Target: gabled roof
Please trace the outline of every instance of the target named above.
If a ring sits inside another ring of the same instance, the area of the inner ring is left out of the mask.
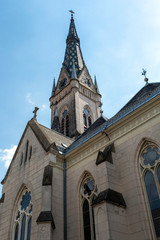
[[[12,165],[14,160],[16,156],[22,141],[29,126],[31,128],[41,145],[46,152],[55,152],[55,153],[63,150],[65,148],[61,145],[63,144],[67,146],[69,146],[72,142],[72,140],[68,137],[65,136],[58,132],[48,128],[44,126],[39,124],[35,119],[31,119],[28,123],[24,131],[17,148],[15,153],[13,157],[9,167],[5,176],[1,183],[4,184],[6,180]]]
[[[156,94],[156,92],[158,93],[160,89],[160,83],[148,83],[150,84],[146,84],[132,99],[120,110],[117,114],[127,111],[128,109],[132,110],[130,109],[134,108],[142,103],[146,101]]]
[[[101,117],[94,122],[85,132],[81,135],[65,150],[65,154],[69,153],[70,152],[93,137],[99,133],[102,132],[109,127],[123,118],[143,105],[148,102],[155,97],[160,94],[160,83],[151,83],[147,84],[130,100],[120,111],[111,118],[110,119],[106,119],[103,117]]]
[[[65,154],[71,151],[76,148],[80,145],[88,140],[92,137],[96,135],[103,127],[106,122],[107,122],[107,118],[106,118],[103,116],[102,116],[98,118],[90,127],[77,138],[65,151]]]

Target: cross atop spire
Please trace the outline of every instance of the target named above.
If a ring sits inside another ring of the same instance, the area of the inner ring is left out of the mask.
[[[142,75],[145,77],[144,80],[146,82],[146,86],[148,83],[148,78],[146,76],[147,71],[143,68],[142,69]]]
[[[37,115],[37,111],[40,109],[37,107],[36,106],[33,112],[34,114],[33,119],[37,120],[36,119]]]

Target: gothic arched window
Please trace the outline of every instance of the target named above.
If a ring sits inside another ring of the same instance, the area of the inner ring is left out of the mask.
[[[150,209],[152,220],[154,226],[157,239],[160,239],[160,151],[159,147],[152,143],[147,142],[149,143],[144,144],[144,145],[141,151],[140,158],[140,164],[141,174],[143,181],[147,199],[148,201],[148,205]]]
[[[31,192],[26,188],[25,188],[22,193],[17,205],[17,207],[15,215],[14,223],[13,240],[30,240],[31,238],[31,230],[32,212],[32,207],[31,196]]]
[[[65,135],[65,136],[69,136],[69,120],[68,111],[66,110],[64,110],[62,114],[61,127],[61,133]]]
[[[96,187],[95,183],[93,179],[90,175],[87,174],[84,179],[81,185],[80,191],[81,199],[82,216],[83,226],[83,232],[84,240],[95,240],[95,225],[94,216],[94,212],[92,204],[94,199],[96,195]]]
[[[85,130],[92,124],[91,115],[89,111],[85,106],[83,112],[83,116],[84,130]]]

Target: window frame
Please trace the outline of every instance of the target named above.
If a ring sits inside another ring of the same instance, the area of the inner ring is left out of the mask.
[[[158,169],[160,166],[160,156],[159,159],[155,160],[155,164],[152,166],[148,163],[149,164],[144,164],[144,159],[142,156],[146,151],[149,147],[154,148],[158,148],[159,154],[160,152],[160,147],[155,143],[149,141],[145,141],[142,146],[140,151],[139,152],[139,171],[142,184],[143,191],[146,204],[147,209],[149,216],[149,221],[151,226],[151,230],[152,234],[156,240],[160,240],[160,236],[158,237],[156,236],[156,232],[153,220],[150,204],[147,192],[145,181],[144,182],[145,174],[148,172],[146,171],[150,171],[153,175],[155,183],[156,188],[158,193],[159,199],[160,201],[160,183],[158,179],[157,173]],[[160,218],[160,215],[159,216]]]
[[[83,109],[83,122],[84,130],[88,129],[91,125],[93,121],[91,120],[93,119],[91,111],[88,106],[84,106]]]
[[[24,216],[26,217],[25,224],[24,234],[24,238],[22,239],[27,240],[28,238],[29,221],[31,220],[31,225],[32,223],[32,208],[33,206],[32,201],[32,197],[31,193],[28,188],[25,187],[21,193],[19,197],[16,205],[16,209],[14,215],[14,217],[13,222],[14,220],[13,227],[12,236],[12,240],[21,240],[22,228],[22,223]],[[21,202],[23,201],[23,197],[27,192],[30,193],[31,198],[30,199],[29,203],[25,209],[23,208],[22,207]],[[18,235],[16,239],[15,237],[15,233],[17,225],[18,223]],[[28,239],[31,239],[31,230],[30,233],[30,238]],[[31,229],[31,226],[30,227]]]
[[[81,231],[82,239],[85,240],[84,232],[84,228],[83,213],[83,205],[86,199],[88,201],[89,209],[90,224],[91,240],[95,240],[96,239],[95,228],[95,221],[94,210],[92,204],[93,199],[96,195],[97,197],[97,184],[96,186],[95,181],[91,175],[87,174],[86,174],[81,183],[80,188],[80,204],[81,220]],[[83,193],[84,188],[83,187],[85,183],[86,183],[89,178],[91,180],[89,181],[94,181],[94,188],[90,195],[88,195],[88,196]]]

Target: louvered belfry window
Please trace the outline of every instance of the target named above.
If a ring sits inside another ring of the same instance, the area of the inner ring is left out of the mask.
[[[85,107],[83,111],[83,118],[84,130],[86,130],[92,123],[90,111]]]

